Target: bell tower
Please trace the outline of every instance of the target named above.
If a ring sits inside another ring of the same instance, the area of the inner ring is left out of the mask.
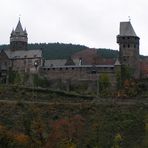
[[[11,51],[22,50],[27,50],[27,46],[28,42],[27,32],[26,29],[23,30],[20,20],[19,18],[19,20],[15,30],[13,29],[10,36],[10,47]]]
[[[139,50],[139,41],[140,39],[136,34],[132,26],[130,21],[126,22],[120,22],[120,28],[119,35],[117,35],[117,42],[119,45],[119,59],[122,67],[126,66],[129,67],[132,72],[132,76],[137,79],[138,78],[140,77],[140,67]]]

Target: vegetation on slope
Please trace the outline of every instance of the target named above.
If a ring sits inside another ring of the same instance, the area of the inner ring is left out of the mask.
[[[148,147],[148,143],[147,139],[148,133],[148,111],[147,106],[141,105],[132,106],[132,105],[125,106],[113,105],[103,105],[87,103],[74,104],[72,103],[39,104],[26,104],[22,102],[14,104],[4,103],[0,103],[0,147],[10,148],[13,147],[17,148],[22,147],[26,148],[30,147],[65,148],[95,148],[99,147],[106,148],[114,148],[118,147],[127,148],[141,148]]]
[[[118,56],[118,51],[117,50],[107,49],[103,48],[99,48],[97,51],[97,54],[101,55],[103,58],[111,58],[116,59]]]
[[[73,55],[74,53],[87,49],[88,47],[81,45],[68,44],[58,43],[47,43],[49,44],[43,43],[37,43],[33,44],[28,44],[28,49],[42,49],[43,53],[43,57],[46,59],[66,59]],[[109,49],[104,49],[106,48],[102,49],[100,47],[97,51],[98,54],[105,58],[116,58],[118,55],[118,51]],[[1,45],[0,48],[0,50],[9,48],[9,45]]]

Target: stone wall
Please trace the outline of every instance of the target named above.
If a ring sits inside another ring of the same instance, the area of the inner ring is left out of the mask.
[[[40,63],[38,67],[41,65],[41,58],[26,58],[22,59],[17,59],[11,60],[12,66],[13,67],[12,70],[17,71],[28,72],[33,73],[37,71],[38,69],[36,71],[35,65],[34,67],[34,63],[37,59],[38,61],[39,59]]]
[[[94,66],[90,67],[84,66],[85,67],[81,66],[77,67],[75,66],[65,66],[61,67],[41,67],[40,69],[40,73],[41,75],[45,75],[49,80],[56,79],[60,79],[65,80],[69,79],[74,80],[94,80],[98,79],[99,75],[102,73],[106,73],[110,76],[114,75],[115,71],[114,66],[102,67],[104,66],[100,67],[92,67]]]
[[[77,89],[81,89],[88,92],[96,92],[98,85],[97,87],[97,83],[99,80],[99,76],[103,74],[105,74],[108,76],[111,83],[111,85],[113,89],[116,87],[116,83],[115,68],[114,66],[103,67],[83,67],[69,66],[65,66],[63,67],[51,67],[46,68],[44,67],[40,68],[40,75],[46,77],[49,81],[49,87],[55,89],[61,89],[69,91],[70,90]]]

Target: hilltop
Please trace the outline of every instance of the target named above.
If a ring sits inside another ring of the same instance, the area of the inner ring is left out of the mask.
[[[43,53],[43,57],[46,59],[66,59],[72,56],[76,53],[84,50],[88,49],[90,48],[84,45],[67,44],[61,43],[35,43],[33,44],[28,44],[28,49],[42,49]],[[110,49],[102,48],[98,48],[100,49],[95,49],[97,50],[97,54],[104,58],[116,58],[118,56],[118,52],[119,51]],[[9,45],[0,45],[0,50],[4,49],[8,49],[9,47]]]

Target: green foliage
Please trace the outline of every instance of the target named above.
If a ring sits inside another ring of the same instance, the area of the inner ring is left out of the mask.
[[[116,72],[116,76],[117,86],[116,84],[117,90],[120,90],[122,86],[121,71],[119,70],[117,71]]]
[[[46,59],[67,59],[75,53],[86,49],[89,48],[83,45],[66,44],[62,43],[47,43],[49,44],[43,43],[36,43],[34,44],[28,44],[28,49],[42,49],[43,53],[43,57]],[[118,57],[118,51],[109,49],[102,48],[98,48],[100,49],[97,49],[97,53],[100,55],[104,58],[114,58],[114,59]],[[9,45],[1,45],[0,47],[0,51],[2,49],[8,49],[9,47]]]
[[[10,84],[21,85],[25,85],[29,78],[29,74],[25,73],[21,73],[17,71],[15,71],[9,70],[9,73],[8,80]]]
[[[111,84],[108,76],[106,73],[104,73],[100,75],[99,78],[99,92],[101,96],[105,97],[110,96],[110,88]]]
[[[117,135],[116,133],[114,140],[114,144],[113,148],[121,148],[121,144],[122,140],[123,140],[121,135],[118,133]]]
[[[122,76],[121,74],[122,79],[122,82],[124,82],[124,80],[129,80],[133,78],[133,70],[128,66],[124,65],[123,67],[122,65],[121,72]]]
[[[46,77],[41,77],[37,74],[34,74],[33,77],[33,83],[35,87],[48,87],[49,83],[48,85],[48,81]]]
[[[44,43],[36,44],[38,43],[34,44],[29,44],[28,47],[30,49],[42,49],[43,53],[43,57],[46,59],[66,59],[73,55],[73,54],[77,52],[85,49],[88,48],[88,47],[80,45],[67,44],[59,43],[47,43],[49,44]]]
[[[110,59],[116,59],[118,56],[118,51],[117,50],[113,50],[104,48],[100,48],[97,50],[98,51],[96,52],[104,58],[110,58],[108,59],[112,58]]]

